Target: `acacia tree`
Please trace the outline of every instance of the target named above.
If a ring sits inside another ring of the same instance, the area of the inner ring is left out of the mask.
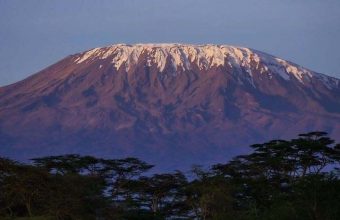
[[[135,181],[144,173],[150,170],[154,166],[147,163],[136,158],[132,158],[118,159],[102,159],[101,163],[103,167],[101,171],[105,179],[106,185],[106,192],[110,195],[109,198],[111,203],[111,207],[109,211],[110,215],[110,218],[118,219],[123,218],[125,214],[137,209],[139,206],[135,198],[135,194],[134,190],[135,186]]]
[[[187,184],[187,180],[185,176],[179,170],[174,173],[155,174],[150,177],[141,177],[136,181],[138,181],[137,194],[137,198],[140,204],[140,208],[147,209],[152,213],[154,217],[158,217],[160,218],[182,216],[186,211],[184,201],[185,199],[184,188]]]
[[[101,160],[91,156],[82,156],[74,154],[65,155],[45,157],[32,159],[34,164],[40,169],[49,172],[49,177],[48,188],[45,194],[46,201],[44,204],[45,209],[48,210],[48,214],[54,216],[59,219],[90,219],[95,217],[106,205],[104,196],[105,186],[105,180],[102,174],[103,165],[101,164]]]
[[[185,188],[186,198],[185,202],[188,208],[190,209],[189,216],[194,219],[199,219],[203,220],[210,219],[236,219],[236,213],[233,209],[233,200],[232,195],[233,187],[229,179],[215,174],[214,172],[208,171],[203,170],[202,167],[195,166],[192,171],[194,178],[191,182],[189,182]]]
[[[0,156],[0,207],[0,214],[9,214],[10,217],[12,217],[14,213],[13,210],[14,206],[18,203],[18,199],[17,197],[11,189],[10,191],[9,185],[10,185],[8,180],[14,175],[15,171],[16,168],[19,164],[14,161],[10,160],[6,158],[2,158]]]
[[[66,154],[68,155],[51,156],[31,159],[35,166],[43,168],[50,172],[50,173],[63,175],[70,174],[82,174],[99,175],[103,167],[101,163],[101,160],[91,156],[81,156],[77,154]]]
[[[207,171],[197,167],[192,171],[194,175],[189,182],[183,173],[179,172],[155,174],[147,173],[153,166],[135,158],[115,159],[111,160],[73,154],[38,158],[33,159],[33,164],[23,164],[0,157],[0,216],[13,218],[23,216],[41,216],[45,219],[52,217],[56,219],[94,219],[98,218],[109,219],[268,219],[293,219],[336,220],[340,214],[340,174],[338,165],[340,161],[340,144],[336,145],[324,132],[310,132],[289,141],[275,140],[260,144],[252,145],[253,152],[247,155],[238,156],[226,164],[217,164]]]
[[[335,141],[327,137],[327,132],[312,132],[305,134],[300,134],[298,139],[294,139],[291,141],[291,145],[294,152],[293,156],[296,158],[297,167],[296,171],[298,175],[303,177],[307,175],[316,174],[320,174],[326,166],[332,165],[336,163],[340,162],[340,153],[338,145],[334,145]]]
[[[39,208],[41,208],[41,202],[42,196],[46,192],[46,188],[48,177],[48,173],[42,170],[30,165],[26,165],[20,164],[10,160],[1,158],[0,161],[0,181],[1,199],[2,207],[9,212],[9,215],[13,215],[13,209],[21,210],[25,210],[18,213],[24,215],[25,213],[29,216],[33,216],[35,210],[39,211]]]
[[[339,145],[335,145],[333,140],[330,139],[325,132],[311,132],[306,134],[300,134],[299,138],[289,141],[279,140],[275,140],[262,144],[256,144],[251,146],[254,150],[252,154],[238,156],[228,163],[215,165],[213,169],[217,174],[231,179],[235,184],[239,186],[239,192],[235,194],[239,206],[253,211],[256,217],[261,210],[270,208],[275,201],[288,200],[297,193],[297,186],[302,182],[306,183],[309,178],[323,178],[322,172],[326,167],[338,163],[340,157]],[[298,191],[303,194],[303,191]]]

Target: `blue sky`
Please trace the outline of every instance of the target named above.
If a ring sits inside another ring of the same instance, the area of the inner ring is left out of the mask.
[[[22,79],[42,69],[64,57],[90,48],[118,43],[172,42],[200,44],[208,43],[236,45],[248,47],[263,51],[294,62],[313,70],[340,78],[340,0],[334,0],[196,0],[100,0],[96,1],[88,0],[57,0],[53,1],[39,0],[24,1],[20,0],[0,0],[0,86],[9,84]]]

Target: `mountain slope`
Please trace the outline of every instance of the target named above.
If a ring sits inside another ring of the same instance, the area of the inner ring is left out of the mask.
[[[75,153],[94,154],[102,156],[136,156],[160,164],[162,168],[188,166],[192,163],[205,163],[224,160],[228,157],[246,150],[246,145],[274,138],[290,137],[298,133],[313,130],[327,130],[335,139],[340,135],[340,80],[314,72],[289,62],[255,50],[223,45],[144,44],[129,45],[121,44],[90,50],[83,53],[72,55],[20,82],[0,88],[0,154],[24,158],[48,154]]]

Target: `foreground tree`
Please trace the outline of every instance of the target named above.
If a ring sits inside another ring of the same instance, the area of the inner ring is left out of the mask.
[[[177,217],[181,216],[185,213],[184,204],[184,188],[187,183],[186,177],[180,172],[178,171],[174,173],[156,174],[150,177],[142,177],[138,179],[139,185],[137,193],[141,208],[146,208],[154,214],[152,215],[158,218],[173,217]]]
[[[23,217],[37,217],[54,220],[93,219],[190,219],[215,220],[222,219],[249,220],[253,219],[310,220],[337,220],[340,215],[340,174],[339,170],[340,154],[340,144],[336,145],[324,132],[312,132],[300,135],[294,140],[273,140],[266,143],[253,145],[251,154],[238,156],[226,164],[216,164],[210,170],[195,166],[188,179],[181,171],[157,174],[149,172],[153,166],[136,158],[114,159],[103,159],[90,156],[70,155],[53,156],[33,159],[33,164],[24,164],[0,157],[0,219]]]
[[[254,217],[258,218],[262,214],[269,210],[273,210],[273,206],[286,202],[284,207],[290,207],[290,201],[302,201],[296,198],[302,198],[305,194],[313,189],[314,194],[318,195],[318,187],[314,187],[307,183],[316,183],[331,182],[336,188],[339,180],[330,181],[330,176],[322,172],[327,168],[339,164],[339,153],[338,146],[323,132],[313,132],[305,134],[301,134],[298,139],[294,139],[290,141],[279,140],[275,140],[262,144],[251,145],[255,152],[248,155],[238,156],[228,163],[215,165],[213,169],[218,175],[231,179],[234,184],[238,186],[238,191],[235,197],[236,203],[239,208],[250,211]],[[315,209],[309,209],[308,216],[312,216],[312,219],[321,219]],[[319,212],[326,212],[326,210],[319,210]],[[314,204],[317,207],[317,198]],[[325,192],[324,195],[331,195]],[[296,209],[292,208],[295,214]],[[333,188],[323,189],[330,190]],[[333,200],[329,197],[329,201]]]
[[[13,215],[14,210],[21,215],[33,216],[35,214],[34,211],[36,209],[38,213],[42,208],[42,202],[44,193],[46,193],[46,188],[48,181],[48,173],[33,166],[28,165],[24,165],[5,159],[1,159],[1,172],[0,179],[1,185],[0,187],[2,191],[1,195],[3,207],[8,211],[10,215]]]
[[[209,219],[230,219],[234,218],[238,215],[237,210],[233,210],[233,200],[232,196],[233,190],[233,186],[230,180],[226,178],[216,175],[210,171],[204,171],[200,166],[195,166],[192,170],[192,174],[194,175],[194,179],[186,186],[186,204],[191,211],[190,216],[191,218],[204,220]]]

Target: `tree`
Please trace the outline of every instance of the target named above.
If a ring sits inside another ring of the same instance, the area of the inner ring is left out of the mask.
[[[247,219],[310,220],[336,220],[340,214],[340,173],[339,165],[340,159],[340,144],[337,144],[323,132],[309,132],[291,140],[275,140],[251,146],[252,152],[246,155],[241,155],[224,164],[217,164],[206,170],[198,166],[194,167],[188,181],[187,177],[180,171],[168,173],[150,173],[151,165],[136,158],[114,159],[104,159],[73,154],[38,158],[33,159],[33,164],[24,164],[0,157],[0,218],[33,217],[38,216],[42,219],[54,219],[65,220],[82,219],[86,220],[99,219],[200,219],[204,220],[213,219]]]
[[[191,211],[190,216],[191,218],[204,220],[207,219],[228,219],[230,218],[235,219],[237,215],[233,208],[232,187],[230,180],[221,176],[216,175],[212,172],[203,170],[200,166],[195,166],[192,171],[194,175],[194,179],[189,183],[187,185],[185,189],[186,195],[186,199],[185,203]]]
[[[151,169],[154,166],[147,163],[136,158],[124,158],[126,159],[108,160],[102,160],[103,166],[103,172],[107,180],[109,185],[112,198],[117,201],[123,197],[127,197],[130,192],[126,191],[124,186],[129,180],[136,179],[143,173]]]
[[[183,209],[184,205],[184,188],[187,183],[186,177],[179,171],[174,173],[156,174],[150,177],[142,177],[138,179],[139,187],[137,188],[138,198],[140,204],[140,208],[146,208],[153,213],[153,216],[161,218],[170,217],[180,216],[186,211]]]
[[[98,175],[102,169],[101,160],[91,156],[82,156],[75,154],[66,154],[68,155],[52,156],[30,159],[33,161],[34,165],[45,169],[51,173],[63,175],[68,174],[80,174],[82,173],[94,175]]]
[[[2,158],[0,161],[0,187],[2,192],[0,197],[4,208],[8,211],[10,216],[12,216],[14,209],[19,210],[19,214],[26,214],[29,216],[33,216],[35,210],[39,210],[41,203],[42,196],[46,190],[46,185],[48,177],[48,173],[33,166],[29,165],[23,165],[12,161],[7,159]]]
[[[299,138],[289,141],[279,140],[275,140],[262,144],[256,144],[251,146],[254,150],[252,154],[238,156],[228,163],[215,165],[213,169],[217,174],[226,178],[230,178],[234,184],[238,186],[238,192],[234,195],[239,207],[251,211],[255,217],[259,217],[260,213],[273,209],[273,204],[277,205],[284,202],[286,208],[292,199],[297,200],[297,195],[303,197],[303,193],[314,189],[314,194],[318,194],[319,189],[311,187],[307,189],[301,190],[301,186],[307,187],[307,185],[301,183],[315,183],[319,180],[324,180],[323,172],[326,167],[330,167],[339,162],[339,147],[329,138],[325,132],[312,132],[305,134],[300,134]],[[316,218],[317,214],[309,214]],[[317,204],[318,199],[315,199],[315,204]]]
[[[103,173],[103,165],[100,159],[90,156],[73,155],[64,155],[39,158],[32,159],[35,166],[49,173],[48,183],[48,187],[45,193],[45,199],[44,208],[48,210],[48,214],[54,216],[58,219],[92,219],[105,209],[106,201],[104,194],[106,188],[105,179]]]

